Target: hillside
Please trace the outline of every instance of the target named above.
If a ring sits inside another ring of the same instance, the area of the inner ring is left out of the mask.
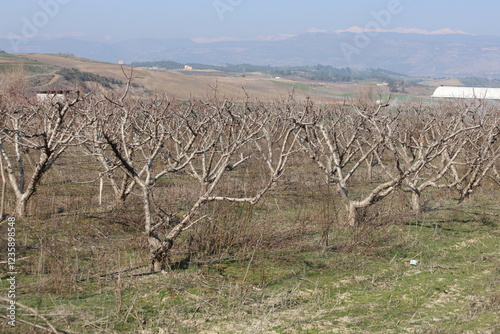
[[[359,70],[320,65],[287,67],[263,66],[246,64],[234,65],[208,65],[196,63],[180,63],[168,61],[134,63],[130,66],[103,62],[79,57],[69,54],[11,54],[0,52],[0,81],[14,74],[23,73],[24,86],[35,90],[56,89],[72,89],[77,86],[88,91],[95,89],[95,84],[104,89],[120,89],[124,86],[128,76],[133,75],[133,89],[139,93],[165,93],[183,100],[192,97],[203,97],[213,94],[215,88],[220,96],[236,100],[251,99],[268,101],[286,97],[292,93],[299,99],[309,96],[318,102],[336,102],[368,94],[375,98],[386,97],[392,92],[392,97],[400,101],[415,98],[426,98],[431,95],[435,87],[442,85],[469,85],[485,87],[499,87],[500,80],[472,77],[458,79],[450,78],[417,78],[381,69]],[[192,69],[184,70],[186,64],[191,65]]]
[[[274,83],[269,76],[259,74],[247,75],[243,77],[237,74],[231,75],[214,71],[163,71],[129,67],[129,66],[85,60],[75,57],[59,55],[37,54],[24,55],[29,59],[56,66],[76,68],[80,71],[94,73],[101,76],[117,80],[126,81],[126,75],[135,77],[133,82],[152,92],[163,92],[181,99],[187,99],[191,96],[207,96],[216,86],[219,93],[229,98],[238,99],[243,99],[245,95],[242,86],[251,97],[262,99],[273,99],[281,95],[286,97],[287,89]],[[315,96],[329,95],[326,93],[319,92]]]
[[[356,69],[381,68],[414,76],[429,76],[433,77],[448,76],[477,76],[491,78],[500,78],[500,38],[493,36],[478,36],[459,34],[427,35],[412,33],[383,32],[372,34],[364,44],[359,43],[360,38],[365,41],[366,35],[351,32],[335,33],[318,33],[300,34],[286,39],[274,41],[231,41],[207,43],[198,43],[188,39],[136,39],[117,42],[99,42],[65,38],[50,40],[31,40],[29,44],[24,45],[17,51],[22,53],[39,52],[50,53],[65,52],[88,58],[111,62],[122,60],[126,62],[168,60],[209,64],[248,64],[280,66],[329,65],[336,67],[350,67]],[[0,38],[0,49],[13,52],[8,40]]]
[[[31,76],[32,75],[40,75],[52,73],[58,69],[58,67],[50,64],[38,61],[35,59],[29,59],[20,55],[16,55],[3,52],[0,51],[0,75],[5,75],[21,68],[25,75]]]
[[[121,80],[114,79],[89,72],[83,72],[76,68],[72,67],[67,67],[64,60],[65,55],[57,55],[59,61],[49,62],[45,62],[34,57],[28,57],[22,54],[16,55],[0,52],[0,84],[4,87],[0,87],[0,90],[31,90],[72,89],[76,86],[89,92],[95,84],[107,89],[114,89],[124,84]]]
[[[293,91],[297,98],[313,97],[315,101],[331,102],[351,97],[364,92],[374,86],[373,82],[368,84],[321,82],[308,80],[301,78],[296,79],[288,78],[277,78],[272,75],[257,72],[233,73],[211,70],[172,70],[141,68],[134,68],[127,66],[90,60],[64,54],[24,54],[11,57],[42,65],[51,70],[45,72],[43,77],[38,76],[36,81],[32,73],[28,73],[34,81],[39,83],[39,88],[47,87],[48,82],[53,86],[63,86],[71,88],[76,83],[62,79],[61,69],[76,69],[83,73],[92,73],[99,76],[104,80],[118,83],[115,88],[127,80],[125,74],[134,76],[133,83],[150,92],[163,92],[181,99],[187,99],[192,96],[203,97],[212,94],[215,87],[219,95],[233,99],[241,100],[246,98],[246,93],[251,99],[270,100],[286,97]],[[377,87],[377,92],[388,94],[388,87]],[[430,90],[424,89],[421,96],[429,96]]]

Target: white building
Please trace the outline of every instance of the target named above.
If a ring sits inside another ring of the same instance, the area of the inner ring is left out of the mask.
[[[458,87],[446,86],[442,86],[437,88],[431,97],[440,98],[450,98],[473,99],[500,100],[500,88],[493,88],[471,87]]]

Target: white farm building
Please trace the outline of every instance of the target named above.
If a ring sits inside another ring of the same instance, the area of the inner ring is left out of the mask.
[[[471,87],[458,87],[446,86],[442,86],[437,88],[431,97],[436,98],[450,98],[473,99],[500,100],[500,88],[493,88]]]

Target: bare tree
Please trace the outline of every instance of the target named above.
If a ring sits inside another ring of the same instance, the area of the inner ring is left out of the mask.
[[[450,182],[446,177],[462,157],[470,134],[475,133],[481,128],[472,116],[474,112],[468,109],[442,110],[433,106],[410,107],[400,107],[401,118],[398,129],[398,136],[394,137],[394,144],[390,147],[398,152],[400,167],[407,169],[414,165],[417,161],[421,160],[420,167],[406,178],[403,183],[402,190],[411,193],[411,205],[413,213],[421,214],[421,195],[424,190],[430,187],[439,188],[447,188],[453,186],[454,181]]]
[[[13,190],[16,197],[16,205],[15,212],[18,217],[26,217],[26,205],[30,198],[34,195],[43,176],[53,165],[56,161],[68,147],[79,144],[78,136],[87,123],[80,115],[76,107],[82,100],[78,94],[74,98],[63,102],[59,101],[48,101],[44,103],[32,103],[28,100],[15,98],[3,106],[2,115],[2,127],[0,131],[0,152],[9,183]]]
[[[484,103],[484,101],[474,101],[467,108],[470,112],[470,122],[475,123],[475,131],[469,132],[465,138],[463,146],[464,147],[462,156],[451,167],[447,176],[449,180],[449,187],[454,188],[459,192],[459,202],[463,201],[471,195],[482,183],[487,176],[491,176],[494,180],[498,180],[497,164],[500,159],[500,145],[499,141],[500,133],[500,110],[496,104],[489,105]]]
[[[359,212],[381,200],[400,187],[405,180],[413,177],[414,181],[419,179],[416,175],[443,154],[449,143],[465,130],[461,128],[448,127],[446,131],[435,131],[439,125],[433,117],[422,123],[418,117],[414,117],[412,125],[407,126],[410,116],[403,113],[402,109],[385,108],[389,105],[385,104],[374,107],[364,106],[364,110],[358,107],[335,106],[324,111],[309,105],[309,115],[306,122],[302,122],[301,144],[325,175],[329,184],[337,187],[346,204],[348,225],[354,226],[358,225]],[[369,174],[373,174],[373,169],[377,170],[378,181],[363,195],[353,196],[349,190],[354,175],[358,173],[363,164],[369,164]]]
[[[102,123],[102,142],[108,145],[110,150],[101,152],[111,153],[119,164],[115,165],[122,168],[141,190],[143,205],[145,226],[150,252],[150,267],[152,271],[164,270],[168,262],[168,254],[178,236],[205,217],[196,217],[206,203],[217,201],[256,203],[283,172],[288,156],[294,152],[294,142],[296,137],[295,124],[284,122],[282,117],[273,116],[262,107],[253,107],[248,103],[240,105],[227,101],[196,102],[180,103],[163,99],[157,99],[145,101],[134,101],[123,99],[116,101],[108,99],[108,107],[114,109],[110,119]],[[154,189],[160,179],[178,174],[182,171],[196,179],[200,186],[197,197],[176,222],[172,221],[177,213],[167,213],[157,207],[153,198]],[[252,159],[258,161],[264,162],[268,170],[265,181],[252,194],[240,196],[219,193],[225,176]],[[164,213],[159,215],[154,213],[158,211]]]
[[[349,183],[355,173],[366,160],[373,155],[375,151],[381,149],[385,139],[383,133],[375,128],[371,128],[371,122],[378,116],[382,109],[380,106],[370,117],[366,113],[358,112],[345,106],[333,106],[326,110],[316,107],[309,101],[305,108],[306,115],[300,123],[302,127],[301,140],[302,146],[311,158],[325,174],[327,183],[338,188],[340,194],[345,201],[348,212],[348,223],[353,226],[357,224],[357,211],[372,204],[390,192],[397,185],[397,181],[386,182],[376,187],[368,197],[360,201],[354,200],[349,191]]]

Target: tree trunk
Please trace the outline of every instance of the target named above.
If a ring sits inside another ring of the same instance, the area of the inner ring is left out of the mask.
[[[115,200],[117,205],[123,205],[125,202],[129,194],[130,194],[136,183],[136,181],[131,180],[129,176],[125,174],[122,179],[120,186],[119,187],[113,178],[111,178],[112,185],[115,192]],[[128,182],[131,181],[130,183]]]
[[[157,236],[153,234],[148,237],[150,248],[150,270],[156,272],[166,270],[168,266],[169,262],[169,252],[173,245],[173,241],[169,239],[162,242]]]
[[[99,206],[102,206],[103,188],[103,180],[102,176],[99,180]]]
[[[16,192],[16,217],[23,218],[27,217],[26,216],[26,211],[27,203],[36,192],[36,186],[41,178],[41,174],[36,174],[32,179],[30,183],[25,192],[21,193],[17,191]]]
[[[165,270],[166,266],[166,256],[163,254],[160,255],[153,252],[151,255],[150,270],[150,271],[155,272],[157,272]]]
[[[118,207],[123,206],[127,197],[128,196],[123,193],[119,193],[121,194],[115,194],[115,201],[114,205]]]
[[[16,210],[15,208],[16,214],[16,218],[21,218],[19,219],[25,218],[26,214],[26,209],[28,198],[29,197],[23,196],[16,198]]]
[[[353,204],[355,203],[349,202],[348,206],[347,204],[348,216],[347,221],[348,225],[355,228],[356,227],[359,225],[359,216],[358,209],[360,209]]]
[[[370,183],[372,182],[373,178],[373,168],[371,163],[367,163],[367,176],[368,180],[366,180]]]
[[[6,183],[4,178],[2,185],[1,197],[0,210],[0,220],[2,219],[5,213],[5,201]]]
[[[149,179],[143,183],[138,183],[141,185],[142,191],[145,221],[145,229],[148,236],[148,240],[150,252],[150,270],[156,272],[167,269],[168,261],[168,253],[173,245],[173,240],[167,238],[166,240],[162,241],[154,231],[154,221],[151,209],[152,204],[151,199],[151,194],[149,186]]]
[[[5,196],[7,181],[5,175],[3,164],[3,158],[0,154],[0,172],[2,180],[2,185],[0,209],[0,220],[2,220],[4,214],[5,208]]]
[[[422,212],[420,194],[420,192],[416,190],[413,190],[411,193],[411,202],[412,212],[417,215],[421,214]]]

